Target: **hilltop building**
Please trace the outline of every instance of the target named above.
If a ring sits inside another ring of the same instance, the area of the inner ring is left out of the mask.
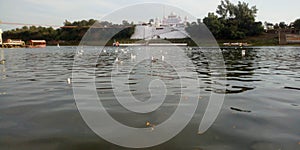
[[[147,39],[145,40],[154,39],[180,39],[187,38],[188,34],[185,30],[185,29],[187,22],[187,17],[186,17],[182,20],[180,16],[178,16],[174,13],[172,13],[168,16],[164,16],[162,20],[158,18],[157,18],[151,22],[138,24],[135,28],[135,32],[134,33],[131,37],[131,39]]]

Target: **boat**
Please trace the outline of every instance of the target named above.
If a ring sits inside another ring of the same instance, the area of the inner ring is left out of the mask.
[[[7,48],[20,48],[25,47],[25,42],[19,39],[7,39],[5,43],[4,41],[2,44],[2,47]]]
[[[44,40],[31,40],[28,42],[31,44],[26,46],[29,48],[45,48],[46,46],[46,41]]]

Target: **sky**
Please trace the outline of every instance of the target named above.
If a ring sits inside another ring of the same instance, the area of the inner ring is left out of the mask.
[[[0,0],[0,21],[5,22],[13,22],[31,24],[42,25],[46,24],[53,25],[62,25],[65,20],[74,21],[85,19],[90,19],[103,20],[103,18],[109,18],[110,14],[116,14],[111,21],[117,23],[121,23],[121,18],[130,21],[138,22],[139,21],[148,21],[150,16],[145,14],[151,10],[157,11],[160,13],[152,14],[153,18],[162,16],[163,11],[166,15],[173,11],[180,15],[184,14],[186,13],[180,13],[181,9],[185,11],[195,18],[204,18],[210,12],[215,12],[217,7],[220,3],[220,0],[149,0],[145,1],[139,0]],[[283,22],[289,23],[294,21],[300,17],[300,0],[241,0],[239,1],[248,2],[250,6],[256,5],[258,9],[257,21],[276,23]],[[132,14],[126,12],[131,11],[130,9],[123,9],[136,4],[149,3],[159,3],[171,6],[176,9],[169,8],[171,9],[155,8],[155,6],[148,8],[143,8],[137,9],[137,7],[133,7],[131,8],[138,11],[132,11]],[[18,27],[18,26],[0,24],[0,29],[5,30]],[[239,0],[232,0],[230,1],[236,4]]]

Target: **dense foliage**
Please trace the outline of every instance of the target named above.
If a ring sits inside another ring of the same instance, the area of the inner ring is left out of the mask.
[[[27,42],[33,39],[43,39],[50,43],[54,44],[58,42],[68,44],[75,44],[79,43],[82,38],[86,33],[88,31],[93,34],[94,39],[99,39],[99,35],[100,36],[104,37],[104,34],[111,38],[120,39],[128,39],[132,35],[134,31],[133,26],[124,20],[122,24],[114,24],[107,21],[103,21],[99,22],[93,19],[89,19],[91,20],[86,20],[70,22],[66,20],[63,27],[55,29],[51,27],[44,27],[38,26],[40,27],[32,26],[28,27],[26,26],[8,31],[3,32],[3,39],[21,39]],[[96,28],[90,28],[91,26]]]
[[[220,5],[217,8],[216,13],[218,14],[212,13],[208,13],[208,16],[203,19],[203,23],[208,27],[214,36],[218,39],[241,39],[246,37],[247,36],[255,36],[261,34],[264,30],[264,29],[261,22],[256,22],[255,19],[258,10],[255,6],[249,7],[249,3],[241,2],[239,1],[237,5],[236,5],[232,3],[228,0],[222,0]]]
[[[294,23],[293,25],[295,29],[296,29],[300,30],[300,19],[297,19]]]
[[[3,39],[21,39],[25,41],[27,41],[33,39],[43,39],[48,40],[46,41],[58,39],[59,30],[56,30],[51,27],[45,28],[47,27],[43,27],[29,26],[31,27],[23,26],[25,27],[15,29],[8,31],[3,32]]]

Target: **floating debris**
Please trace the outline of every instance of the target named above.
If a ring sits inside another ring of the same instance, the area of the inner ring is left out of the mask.
[[[153,131],[155,126],[156,125],[152,124],[148,121],[147,120],[146,125],[147,127],[151,127],[151,131]]]
[[[233,110],[241,112],[245,112],[250,113],[252,111],[248,110],[245,110],[233,107],[230,107],[231,110]]]
[[[146,124],[146,126],[150,126],[151,125],[150,122],[147,121]]]
[[[297,104],[291,104],[291,105],[296,107],[300,105]]]
[[[0,64],[5,64],[5,61],[7,60],[3,59],[1,61],[0,59]]]
[[[0,92],[0,95],[6,95],[8,93],[4,92]]]
[[[284,88],[286,89],[299,90],[300,90],[300,88],[293,87],[289,87],[285,86]]]

